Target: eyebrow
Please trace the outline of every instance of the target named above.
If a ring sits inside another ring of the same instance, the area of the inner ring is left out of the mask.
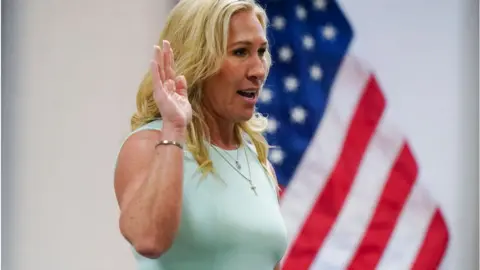
[[[248,41],[238,41],[236,42],[231,44],[231,46],[232,46],[241,45],[239,44],[244,45],[251,46],[252,44],[252,42]],[[262,43],[261,46],[268,46],[268,41],[266,41]]]

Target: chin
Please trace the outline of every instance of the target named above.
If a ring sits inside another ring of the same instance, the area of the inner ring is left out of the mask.
[[[253,115],[253,111],[248,113],[244,113],[242,114],[237,116],[235,120],[237,121],[234,121],[238,123],[240,122],[244,122],[248,121],[252,118],[254,114]]]
[[[251,119],[254,115],[255,112],[252,108],[252,110],[245,113],[244,116],[244,120],[242,121],[247,121]]]

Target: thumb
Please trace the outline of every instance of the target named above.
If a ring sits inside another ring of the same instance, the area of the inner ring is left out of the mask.
[[[187,97],[187,83],[185,78],[182,74],[181,76],[177,76],[175,80],[176,92],[180,95]]]

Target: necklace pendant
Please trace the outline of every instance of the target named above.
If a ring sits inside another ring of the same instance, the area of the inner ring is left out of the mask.
[[[253,186],[252,184],[251,188],[253,192],[254,192],[257,197],[258,195],[256,191],[256,186]]]
[[[241,167],[241,166],[239,162],[237,161],[236,160],[236,165],[237,169],[239,169],[240,171]]]

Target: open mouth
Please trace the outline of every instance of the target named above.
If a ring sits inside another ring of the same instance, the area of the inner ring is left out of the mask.
[[[244,90],[241,90],[237,91],[238,94],[244,97],[252,99],[255,98],[256,94],[256,91],[251,91],[247,90],[243,91]]]

